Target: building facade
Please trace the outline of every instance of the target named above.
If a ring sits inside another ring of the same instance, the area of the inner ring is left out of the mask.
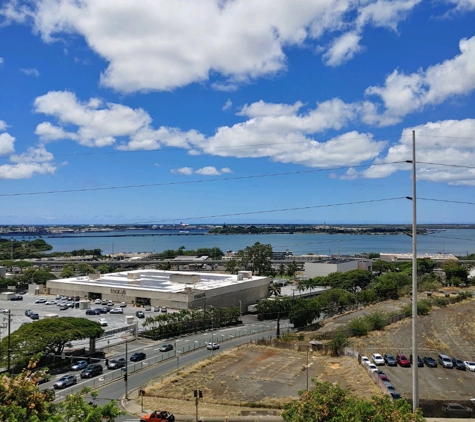
[[[111,300],[115,302],[122,302],[182,309],[190,309],[203,308],[207,306],[224,307],[239,306],[243,311],[250,305],[269,296],[269,286],[271,279],[267,277],[256,277],[249,271],[241,271],[237,275],[195,272],[188,272],[153,270],[134,270],[100,275],[95,277],[89,277],[85,276],[54,280],[49,280],[46,285],[46,293],[70,296],[79,296],[91,299]]]

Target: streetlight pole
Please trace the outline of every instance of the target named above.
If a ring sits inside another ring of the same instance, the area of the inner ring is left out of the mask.
[[[125,357],[126,361],[124,378],[125,384],[125,399],[128,400],[128,342],[126,339],[125,346]]]
[[[8,310],[8,328],[7,347],[7,371],[10,375],[11,365],[11,346],[10,342],[11,326],[11,310]]]

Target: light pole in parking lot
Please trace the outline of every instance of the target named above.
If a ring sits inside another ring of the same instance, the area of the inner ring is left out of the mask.
[[[11,346],[10,342],[11,326],[11,310],[8,310],[8,322],[7,320],[8,327],[8,331],[7,336],[8,334],[7,341],[7,371],[10,375],[11,365]]]
[[[124,378],[125,386],[125,399],[128,400],[128,342],[126,339],[125,344],[125,361],[126,359],[125,370]]]

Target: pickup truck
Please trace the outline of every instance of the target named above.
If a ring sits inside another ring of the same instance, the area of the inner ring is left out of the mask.
[[[166,411],[155,411],[150,414],[145,415],[141,417],[140,422],[174,422],[176,417],[172,414]]]

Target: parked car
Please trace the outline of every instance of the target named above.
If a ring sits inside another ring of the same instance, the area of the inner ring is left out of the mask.
[[[372,356],[373,363],[376,365],[385,365],[385,361],[383,357],[379,354],[378,353],[374,353]]]
[[[423,360],[427,367],[436,368],[437,366],[437,362],[432,357],[428,356],[427,356],[423,358]]]
[[[471,361],[464,361],[464,364],[467,370],[471,371],[475,372],[475,362]]]
[[[23,290],[20,291],[16,294],[21,295],[27,294],[27,291]]]
[[[67,374],[63,376],[52,385],[56,389],[63,389],[69,386],[75,385],[77,381],[76,376]]]
[[[25,310],[25,316],[28,316],[29,317],[32,312],[31,310]]]
[[[388,366],[397,366],[397,362],[393,355],[389,354],[385,354],[383,357],[385,362]]]
[[[100,299],[95,299],[94,303],[97,304],[102,304],[102,300]]]
[[[397,354],[396,356],[396,360],[398,364],[402,367],[410,367],[411,365],[410,361],[407,358],[404,354]]]
[[[119,307],[120,308],[114,308],[110,310],[110,314],[123,314],[123,309]]]
[[[99,310],[95,309],[89,309],[87,310],[86,311],[86,315],[99,315],[102,313]]]
[[[68,304],[62,304],[59,309],[60,310],[67,310],[70,308],[66,305]]]
[[[376,372],[378,371],[378,367],[374,364],[373,363],[369,363],[367,366],[372,372]]]
[[[127,306],[126,302],[121,302],[121,303],[118,305],[122,308]]]
[[[101,326],[107,326],[108,324],[106,319],[102,318],[101,317],[98,321]]]
[[[14,296],[9,300],[14,301],[22,301],[23,299],[23,297],[19,295],[15,295],[17,296]]]
[[[108,300],[103,300],[102,299],[101,304],[107,306],[108,302]]]
[[[151,306],[145,306],[144,310],[147,311],[151,311]]]
[[[39,314],[34,312],[31,312],[29,316],[31,318],[29,319],[35,320],[39,320]]]
[[[167,308],[165,307],[161,307],[160,311],[163,313],[167,313]]]
[[[136,313],[136,317],[139,318],[145,318],[145,315],[143,311],[137,311]]]
[[[56,301],[50,300],[47,301],[43,304],[46,305],[55,305],[56,303]]]
[[[107,304],[107,306],[114,306],[114,302],[112,301],[108,301]]]
[[[159,349],[160,352],[165,352],[173,350],[173,345],[171,344],[166,344],[162,345]]]
[[[114,369],[118,369],[126,366],[126,362],[127,363],[125,358],[119,358],[115,359],[112,359],[107,362],[107,365],[108,369],[112,370]]]
[[[130,361],[135,362],[137,362],[146,359],[146,354],[143,352],[136,352],[130,357]]]
[[[380,379],[384,381],[389,381],[389,379],[387,375],[387,374],[382,371],[378,370],[377,373]]]
[[[103,369],[102,365],[95,363],[96,364],[91,364],[86,367],[80,374],[81,378],[91,378],[95,376],[100,375],[103,373]]]
[[[464,406],[458,403],[446,403],[442,405],[442,410],[446,416],[459,417],[465,417],[470,418],[472,415],[473,411],[470,407]]]
[[[361,359],[361,363],[365,365],[370,364],[371,362],[369,358],[365,356],[362,356]]]
[[[452,360],[452,362],[454,366],[457,370],[461,370],[465,371],[466,369],[466,367],[464,363],[461,359],[454,357]]]
[[[388,389],[389,392],[393,400],[397,400],[402,398],[402,396],[398,393],[397,392],[395,389]]]
[[[207,349],[210,350],[215,350],[220,348],[220,345],[217,343],[208,343],[207,345]]]
[[[34,381],[36,385],[46,382],[51,378],[51,374],[50,374],[48,369],[44,369],[40,369],[36,371],[31,373],[27,378],[28,380],[32,380]]]
[[[442,354],[439,354],[438,357],[438,361],[441,366],[448,369],[453,369],[453,363],[451,359],[446,355]]]
[[[101,313],[109,313],[111,309],[110,307],[103,307],[101,308],[103,312]]]
[[[96,309],[99,313],[100,314],[104,314],[108,312],[103,308],[95,308],[95,311]]]
[[[389,389],[387,390],[392,389],[394,390],[394,387],[389,380],[382,380],[383,384]]]
[[[423,367],[424,365],[423,361],[420,356],[417,357],[418,367]],[[413,356],[414,355],[410,354],[410,362],[412,365],[413,361]]]
[[[39,298],[35,300],[35,303],[45,303],[46,301],[46,299],[44,298]]]
[[[76,362],[72,365],[71,365],[70,369],[74,371],[77,371],[85,369],[88,365],[87,361],[83,360],[81,360]]]

